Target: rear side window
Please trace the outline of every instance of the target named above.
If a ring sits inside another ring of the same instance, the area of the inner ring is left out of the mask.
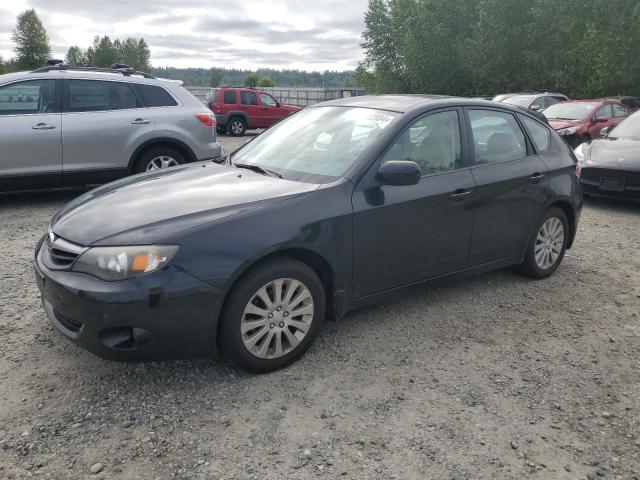
[[[246,105],[257,105],[257,96],[255,92],[252,92],[245,91],[241,92],[241,104]]]
[[[162,88],[157,86],[137,84],[133,84],[133,87],[138,94],[142,99],[145,105],[149,107],[177,106],[177,103],[175,100],[167,91]]]
[[[0,87],[0,115],[13,115],[43,113],[52,113],[56,111],[55,100],[55,80],[32,80],[12,84]]]
[[[69,112],[103,111],[125,109],[130,109],[139,107],[135,95],[127,83],[91,80],[68,80],[69,94]]]
[[[533,142],[539,152],[544,152],[549,148],[550,142],[550,131],[545,127],[539,123],[525,116],[519,116],[527,131],[528,131]]]
[[[627,112],[625,107],[622,105],[615,104],[613,105],[614,115],[616,117],[623,117],[627,116]]]
[[[485,110],[469,110],[469,115],[475,150],[474,165],[480,165],[518,159],[526,156],[526,146],[524,134],[513,115],[509,113]]]
[[[237,98],[236,91],[234,90],[228,90],[224,92],[224,103],[227,104],[237,104]]]

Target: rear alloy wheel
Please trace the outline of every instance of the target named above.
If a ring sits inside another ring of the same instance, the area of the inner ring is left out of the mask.
[[[539,279],[547,277],[554,273],[560,264],[565,253],[568,240],[568,234],[569,230],[566,214],[560,209],[555,207],[548,210],[543,217],[535,235],[528,248],[522,267],[523,272],[528,276]]]
[[[227,128],[229,133],[234,136],[244,136],[247,127],[245,122],[242,118],[238,117],[233,117],[229,122]]]
[[[145,152],[137,159],[135,166],[135,173],[158,171],[178,166],[186,162],[182,154],[172,148],[164,147],[156,147]]]
[[[324,287],[315,272],[302,262],[286,257],[280,257],[269,260],[250,269],[233,288],[225,305],[221,321],[220,336],[221,346],[233,362],[242,369],[257,373],[264,373],[282,368],[292,363],[304,354],[320,331],[323,322],[325,299]]]

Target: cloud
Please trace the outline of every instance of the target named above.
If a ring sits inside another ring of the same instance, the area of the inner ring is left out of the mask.
[[[84,0],[25,0],[28,7],[34,7],[45,24],[56,56],[64,55],[69,46],[76,45],[87,48],[95,35],[108,35],[112,38],[144,37],[152,51],[152,61],[155,65],[254,68],[267,66],[275,68],[330,69],[342,70],[354,68],[362,54],[360,46],[367,0],[318,0],[311,2],[297,0],[239,0],[232,5],[221,0]],[[13,48],[7,33],[13,28],[16,15],[25,5],[11,8],[3,5],[7,14],[0,9],[0,51],[6,58]]]

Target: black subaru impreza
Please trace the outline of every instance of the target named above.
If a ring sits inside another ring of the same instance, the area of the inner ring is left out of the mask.
[[[316,105],[291,116],[226,158],[143,174],[106,185],[82,195],[56,214],[35,252],[35,271],[46,314],[64,336],[102,357],[117,360],[140,360],[205,354],[220,346],[239,367],[256,372],[272,371],[292,363],[308,349],[327,318],[339,318],[348,311],[401,287],[453,275],[477,273],[517,264],[527,276],[540,279],[553,274],[573,242],[583,202],[573,153],[554,131],[527,112],[503,104],[460,98],[439,99],[411,96],[353,97]]]

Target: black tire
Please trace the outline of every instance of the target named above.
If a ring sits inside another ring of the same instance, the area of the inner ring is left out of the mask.
[[[158,146],[160,147],[153,147],[143,152],[137,158],[134,165],[134,173],[141,173],[147,171],[150,163],[155,159],[162,157],[166,157],[172,159],[178,164],[182,164],[186,163],[186,159],[184,158],[183,154],[170,147]]]
[[[221,134],[225,134],[227,131],[227,130],[226,126],[223,126],[217,125],[216,129],[217,133]]]
[[[222,349],[233,363],[242,369],[255,373],[264,373],[274,371],[290,365],[302,356],[309,348],[320,331],[324,320],[326,298],[323,284],[314,271],[305,264],[292,258],[283,256],[270,259],[251,267],[239,280],[233,287],[225,303],[221,317],[219,342]],[[261,358],[250,352],[243,342],[241,330],[242,320],[245,309],[258,290],[272,281],[283,278],[292,279],[302,283],[310,292],[313,300],[313,315],[309,329],[304,337],[293,350],[277,358]]]
[[[237,137],[242,136],[246,133],[247,125],[246,121],[241,117],[233,117],[228,120],[227,126],[227,133]]]
[[[560,265],[565,254],[570,232],[568,219],[564,211],[557,207],[551,207],[546,211],[537,225],[527,249],[524,262],[520,266],[521,273],[528,277],[536,279],[542,279],[548,277],[554,273]],[[557,258],[549,268],[543,268],[538,263],[535,256],[536,246],[540,244],[538,236],[543,226],[548,220],[554,218],[558,219],[563,227],[563,237],[561,249]]]

